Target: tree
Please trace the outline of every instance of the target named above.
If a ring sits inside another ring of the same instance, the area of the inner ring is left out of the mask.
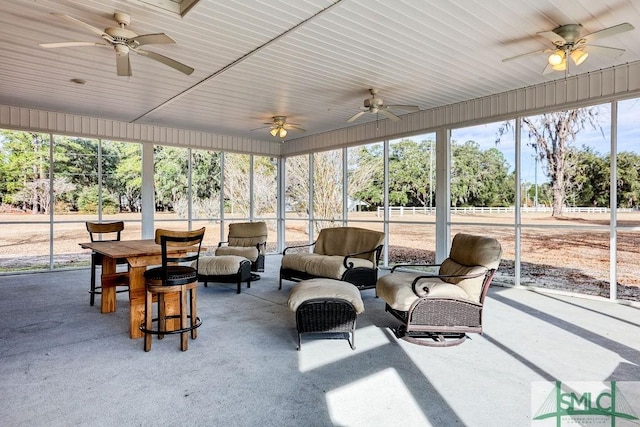
[[[142,177],[141,173],[142,165],[142,156],[140,144],[124,143],[114,142],[113,145],[114,156],[117,160],[117,164],[113,170],[113,174],[108,172],[102,174],[108,176],[113,176],[113,187],[109,190],[118,197],[119,204],[119,209],[122,211],[126,209],[131,212],[137,212],[140,208],[140,203],[142,195]]]
[[[640,155],[636,153],[624,151],[617,154],[617,177],[616,181],[617,189],[617,203],[620,208],[636,208],[640,207]]]
[[[224,168],[224,190],[225,204],[230,208],[232,213],[247,217],[249,214],[250,205],[251,201],[249,197],[250,193],[250,159],[249,155],[229,153],[224,156],[225,161]]]
[[[592,147],[584,146],[580,149],[570,148],[567,156],[568,160],[567,173],[566,196],[568,201],[574,206],[591,206],[608,207],[610,203],[610,185],[609,181],[610,173],[609,161],[608,156],[605,157],[594,151]]]
[[[277,170],[275,160],[264,156],[254,156],[253,182],[254,190],[254,215],[261,216],[270,215],[274,216],[277,211]]]
[[[348,186],[348,197],[355,201],[361,201],[372,207],[382,206],[384,199],[384,190],[383,186],[384,180],[383,148],[382,144],[375,144],[358,147],[348,149],[348,168],[347,172]]]
[[[172,209],[175,204],[181,199],[186,198],[188,185],[188,165],[187,158],[188,150],[184,148],[180,148],[165,146],[157,146],[154,150],[154,160],[155,172],[154,176],[155,188],[155,197],[156,205],[160,206],[164,209]]]
[[[199,150],[192,150],[192,177],[191,181],[192,185],[192,191],[193,215],[198,218],[215,218],[220,216],[220,191],[221,159],[222,155],[220,152]]]
[[[34,213],[43,213],[45,208],[41,204],[42,200],[37,195],[41,193],[33,189],[38,187],[34,182],[48,178],[49,174],[49,135],[27,132],[14,132],[5,130],[0,133],[2,145],[3,161],[3,174],[7,180],[3,183],[3,201],[20,207],[24,210],[30,210]],[[25,198],[28,193],[30,199]]]
[[[549,178],[553,194],[552,216],[561,216],[566,202],[566,194],[569,181],[567,176],[570,167],[569,160],[570,144],[575,141],[577,135],[589,125],[595,129],[599,129],[599,111],[597,107],[589,107],[543,114],[539,116],[522,118],[522,122],[528,129],[529,145],[535,149],[536,154]],[[510,121],[501,128],[498,139],[512,126]]]
[[[451,147],[452,152],[451,183],[450,190],[452,206],[505,206],[513,204],[515,193],[513,176],[508,172],[509,166],[501,152],[494,147],[484,151],[480,147],[475,141],[467,141],[461,145],[452,140]]]
[[[343,217],[342,200],[343,192],[342,154],[342,150],[336,150],[317,153],[313,154],[313,187],[314,193],[313,206],[314,218],[322,221],[316,223],[316,231],[331,226],[335,220],[339,220]]]
[[[431,187],[435,184],[435,171],[431,170],[433,163],[433,154],[435,150],[435,140],[424,140],[419,143],[410,139],[404,139],[396,143],[390,145],[389,173],[390,179],[389,200],[392,205],[425,206],[433,206],[433,198],[436,189]]]

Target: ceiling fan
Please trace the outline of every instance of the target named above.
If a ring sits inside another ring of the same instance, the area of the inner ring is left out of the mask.
[[[369,89],[371,97],[364,100],[364,104],[360,111],[352,116],[347,120],[347,123],[353,122],[367,112],[374,114],[382,114],[393,121],[398,121],[402,119],[398,116],[389,110],[419,111],[419,107],[411,105],[384,105],[383,99],[377,97],[378,90],[373,88]]]
[[[590,54],[617,57],[624,53],[624,49],[593,45],[591,43],[596,40],[626,32],[635,29],[630,23],[622,23],[596,32],[581,36],[582,26],[578,24],[569,24],[560,26],[550,31],[539,32],[538,35],[544,37],[553,43],[553,47],[546,49],[527,53],[504,59],[501,62],[505,62],[531,55],[542,53],[549,53],[548,63],[542,73],[545,74],[555,71],[567,71],[569,56],[575,65],[581,65]]]
[[[190,75],[194,69],[177,61],[157,53],[140,49],[141,46],[152,44],[170,44],[175,42],[172,38],[163,33],[138,35],[125,27],[132,21],[127,13],[116,12],[113,16],[119,27],[107,27],[104,31],[70,16],[56,13],[51,14],[62,18],[91,31],[103,38],[105,43],[76,41],[49,43],[39,43],[39,47],[48,48],[75,47],[85,46],[112,47],[116,53],[117,76],[132,76],[129,54],[132,51],[140,55],[145,56],[169,66],[185,74]]]
[[[305,132],[305,129],[299,127],[299,124],[291,123],[286,123],[287,116],[272,116],[272,122],[263,123],[268,126],[259,127],[251,130],[253,131],[266,128],[270,128],[269,133],[274,137],[278,137],[284,139],[287,135],[289,130],[294,130],[302,132]]]

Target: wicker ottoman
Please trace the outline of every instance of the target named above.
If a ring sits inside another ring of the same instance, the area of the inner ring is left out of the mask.
[[[252,278],[251,271],[251,262],[244,257],[229,255],[224,256],[200,256],[198,264],[198,280],[204,282],[204,286],[207,287],[208,282],[237,283],[237,293],[241,294],[241,282],[247,282],[247,288],[250,288]]]
[[[301,281],[293,287],[288,298],[288,307],[296,313],[296,324],[298,336],[298,342],[297,351],[301,346],[301,334],[306,333],[339,334],[349,341],[351,348],[355,349],[355,330],[357,314],[364,312],[364,307],[360,292],[357,287],[350,283],[331,279],[318,278]]]

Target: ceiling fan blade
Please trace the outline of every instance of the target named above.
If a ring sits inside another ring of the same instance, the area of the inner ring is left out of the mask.
[[[526,53],[507,58],[503,59],[502,58],[502,62],[507,62],[524,57],[533,55],[537,55],[543,53],[549,53],[554,51],[554,49],[546,49],[544,50],[539,50]]]
[[[38,45],[43,48],[53,48],[74,47],[90,46],[107,47],[111,47],[111,46],[103,43],[89,42],[57,42],[53,43],[39,43]]]
[[[364,114],[365,114],[365,111],[360,111],[348,119],[346,122],[349,123],[354,121]]]
[[[625,52],[625,49],[616,48],[594,45],[586,45],[583,50],[587,53],[590,54],[605,56],[613,57],[617,57],[621,55]]]
[[[626,23],[622,23],[587,35],[581,38],[587,43],[591,43],[595,40],[603,38],[612,36],[624,32],[629,31],[634,29],[633,25]]]
[[[150,44],[173,44],[177,42],[167,35],[163,33],[159,33],[157,34],[152,34],[142,35],[129,39],[129,42],[134,42],[138,46]]]
[[[116,55],[117,76],[130,76],[132,75],[130,63],[130,59],[128,54],[124,55]]]
[[[193,74],[194,69],[186,65],[165,56],[150,51],[138,50],[136,48],[135,52],[141,55],[148,57],[171,67],[187,75]]]
[[[417,106],[413,105],[388,105],[383,108],[390,109],[400,110],[409,111],[418,111],[421,109]]]
[[[110,37],[104,31],[84,22],[72,17],[68,15],[57,13],[53,13],[51,14],[61,18],[69,21],[75,24],[83,27],[95,33],[101,37],[106,37],[104,36]]]
[[[284,127],[285,129],[289,130],[293,129],[294,130],[302,132],[306,132],[306,130],[297,126],[292,125],[288,124],[285,124]]]
[[[271,128],[274,126],[270,123],[269,122],[269,126],[263,126],[253,129],[249,130],[252,131],[254,131],[263,129],[267,128]],[[265,124],[267,124],[266,122]]]
[[[553,31],[542,31],[544,32],[539,32],[537,33],[538,35],[546,38],[552,42],[557,45],[563,45],[567,43],[567,40],[558,34]]]
[[[393,113],[386,109],[380,109],[379,112],[385,116],[393,121],[400,121],[401,119],[401,118]]]

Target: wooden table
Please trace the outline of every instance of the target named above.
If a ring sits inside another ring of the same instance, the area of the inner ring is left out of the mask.
[[[152,239],[144,240],[112,241],[80,243],[80,247],[92,250],[103,255],[101,281],[102,285],[101,304],[101,313],[116,312],[116,290],[113,284],[120,281],[128,276],[130,311],[130,338],[140,338],[144,335],[139,328],[144,320],[145,302],[145,281],[144,276],[147,266],[154,265],[160,265],[162,261],[161,257],[162,253],[161,246]],[[116,261],[119,257],[126,259],[130,267],[128,273],[116,273]],[[174,312],[179,302],[176,294],[175,298],[166,297],[165,302],[167,313]],[[169,248],[169,254],[184,254],[190,248]]]

